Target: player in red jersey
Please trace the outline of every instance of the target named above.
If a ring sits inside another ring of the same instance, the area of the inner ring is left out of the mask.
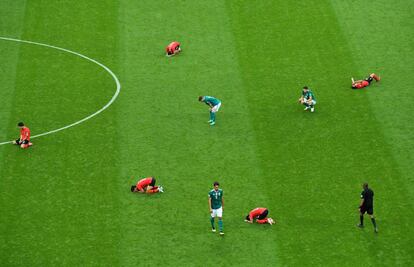
[[[376,82],[380,81],[380,77],[374,73],[371,73],[367,78],[363,80],[359,80],[355,81],[353,80],[355,79],[351,78],[352,82],[352,89],[361,89],[370,85],[370,84],[375,78]]]
[[[154,193],[163,192],[163,190],[162,186],[155,186],[156,180],[154,177],[148,177],[142,179],[137,182],[136,186],[131,186],[131,192],[145,193],[149,194]]]
[[[166,56],[170,57],[181,52],[181,50],[180,43],[175,41],[173,42],[171,42],[166,48]]]
[[[13,144],[18,145],[22,148],[25,149],[33,145],[32,144],[30,141],[30,130],[29,128],[25,126],[23,122],[19,122],[18,125],[18,126],[20,129],[20,135],[19,139],[15,140],[13,143]]]
[[[267,208],[254,208],[246,217],[245,222],[252,223],[253,223],[256,218],[256,222],[260,224],[264,224],[268,223],[271,225],[275,223],[275,221],[271,218],[267,218],[267,216],[269,212]]]

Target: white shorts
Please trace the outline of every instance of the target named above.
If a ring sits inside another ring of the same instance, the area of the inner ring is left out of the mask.
[[[211,111],[214,113],[218,112],[221,106],[221,102],[219,102],[216,106],[212,107]]]
[[[220,209],[212,209],[211,217],[222,217],[222,213],[223,213],[222,207],[218,208]]]

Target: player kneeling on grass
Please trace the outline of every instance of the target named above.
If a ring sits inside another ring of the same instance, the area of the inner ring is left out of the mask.
[[[218,99],[214,97],[208,96],[199,96],[198,99],[199,101],[204,103],[208,105],[210,108],[210,119],[208,122],[211,126],[215,125],[216,116],[215,112],[216,114],[219,110],[221,106],[221,101]]]
[[[181,52],[181,50],[180,43],[175,41],[171,43],[166,47],[166,56],[170,57]]]
[[[310,112],[314,112],[315,108],[314,107],[316,103],[316,99],[315,96],[311,90],[306,86],[304,86],[302,91],[302,95],[299,99],[299,103],[305,105],[305,111],[309,109],[312,111]]]
[[[154,177],[149,177],[141,179],[137,182],[136,186],[131,186],[131,192],[144,193],[150,194],[154,193],[163,192],[163,187],[161,186],[155,186],[156,180]]]
[[[30,130],[29,128],[25,126],[23,122],[19,122],[18,125],[18,126],[20,129],[20,136],[18,140],[13,141],[13,144],[18,145],[22,148],[24,149],[29,147],[33,145],[32,144],[30,141]]]
[[[376,82],[378,82],[380,81],[380,77],[374,73],[373,73],[368,76],[368,77],[363,80],[360,80],[354,81],[354,78],[351,78],[352,82],[352,89],[361,89],[370,85],[373,80],[375,79]]]
[[[271,225],[275,223],[275,221],[271,218],[267,218],[267,216],[269,212],[267,208],[254,208],[246,217],[244,222],[253,223],[256,218],[256,222],[260,224],[264,224],[268,223]]]

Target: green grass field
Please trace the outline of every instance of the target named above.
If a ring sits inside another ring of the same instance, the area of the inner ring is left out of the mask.
[[[414,158],[413,80],[414,62],[414,2],[407,0],[320,0],[300,1],[265,0],[261,1],[229,0],[192,1],[130,0],[51,1],[3,0],[0,4],[0,36],[38,42],[73,50],[105,64],[118,76],[123,88],[113,105],[92,119],[63,131],[33,139],[34,146],[24,151],[9,144],[0,146],[0,266],[410,266],[414,265],[414,180],[411,169]],[[78,56],[47,47],[0,39],[0,143],[18,137],[17,122],[24,121],[35,135],[71,124],[97,111],[109,101],[116,91],[114,79],[101,67]],[[207,194],[216,179],[220,182],[225,194],[224,238],[210,232]],[[363,230],[357,228],[359,195],[366,180],[375,192],[375,212],[380,233],[375,234],[367,216]],[[132,194],[129,187],[144,176],[155,176],[166,192],[152,196]],[[247,225],[243,220],[248,211],[257,206],[268,207],[277,225]],[[215,127],[208,126],[208,108],[196,100],[199,95],[214,95],[223,101]],[[318,101],[315,113],[306,112],[296,102],[304,85],[312,87]],[[383,80],[365,90],[350,90],[350,77],[362,78],[370,72],[378,72]],[[164,47],[173,39],[182,42],[183,54],[170,58],[164,57]]]

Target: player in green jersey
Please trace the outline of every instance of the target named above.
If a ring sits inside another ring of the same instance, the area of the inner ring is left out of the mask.
[[[309,109],[312,111],[310,112],[314,112],[315,108],[314,107],[316,103],[316,99],[314,93],[306,86],[304,86],[302,91],[302,95],[299,99],[299,103],[305,105],[305,111]]]
[[[201,102],[203,102],[209,106],[210,108],[210,119],[208,122],[211,126],[215,125],[215,121],[216,117],[215,113],[220,109],[221,105],[221,101],[218,99],[214,97],[208,96],[199,96],[198,100]]]
[[[209,199],[209,208],[211,216],[210,221],[211,219],[212,232],[216,232],[215,223],[214,221],[215,217],[218,217],[218,223],[220,234],[220,235],[224,235],[223,229],[223,225],[222,216],[224,203],[223,196],[223,190],[219,188],[219,184],[218,182],[214,182],[213,186],[215,187],[210,191],[208,195]]]

